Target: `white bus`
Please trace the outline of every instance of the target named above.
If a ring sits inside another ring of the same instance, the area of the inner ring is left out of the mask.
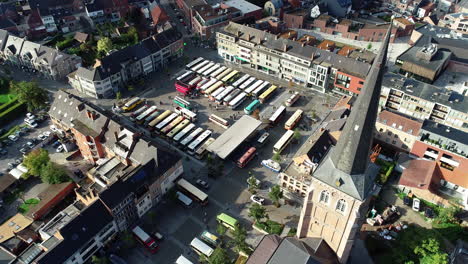
[[[158,124],[157,124],[155,128],[156,128],[157,131],[161,130],[163,128],[168,125],[171,121],[178,117],[178,115],[177,113],[173,113],[167,117],[162,121]]]
[[[222,81],[219,81],[217,82],[210,87],[204,91],[201,92],[205,94],[205,97],[208,97],[210,95],[220,87],[224,84],[223,83]]]
[[[211,73],[209,77],[218,79],[216,77],[227,69],[227,67],[225,66],[223,66],[221,67],[215,71]]]
[[[159,247],[153,238],[149,235],[141,228],[138,226],[137,226],[132,229],[133,236],[134,235],[147,249],[147,250],[154,254],[158,249]]]
[[[223,99],[224,98],[229,94],[235,89],[233,86],[227,86],[229,87],[225,87],[227,88],[225,89],[215,97],[215,101],[220,104],[222,103]]]
[[[285,113],[286,111],[286,107],[282,105],[281,105],[273,114],[269,119],[270,124],[272,125],[276,125]]]
[[[196,65],[204,60],[202,57],[198,57],[198,58],[192,61],[186,65],[186,69],[190,69]]]
[[[156,106],[152,106],[150,107],[142,113],[136,117],[136,122],[140,124],[144,122],[146,117],[153,113],[153,112],[157,110],[157,108]]]
[[[192,205],[193,201],[189,197],[182,193],[178,191],[177,190],[176,195],[179,201],[183,203],[186,207],[190,207]]]
[[[193,250],[199,255],[203,255],[207,257],[210,257],[214,251],[215,250],[203,242],[199,239],[195,237],[191,242],[190,245]]]
[[[223,98],[223,104],[228,105],[230,101],[240,94],[243,91],[239,89],[236,89],[230,93]]]
[[[228,74],[229,75],[224,76],[221,80],[222,81],[225,83],[233,82],[237,77],[239,72],[237,70],[233,70],[233,71]]]
[[[188,85],[189,87],[193,87],[199,83],[202,79],[202,77],[200,76],[198,76],[196,77],[189,82]]]
[[[274,146],[273,148],[273,152],[274,154],[279,153],[281,153],[288,144],[289,144],[293,137],[294,131],[290,130],[288,130],[279,140]]]
[[[297,110],[296,110],[294,114],[287,120],[284,127],[286,130],[290,130],[294,129],[294,128],[300,120],[302,116],[303,112],[303,110],[299,109]]]
[[[201,68],[208,64],[211,61],[207,60],[205,60],[196,65],[191,68],[191,70],[195,72],[197,71]]]
[[[180,81],[192,75],[194,75],[194,72],[192,71],[188,70],[186,71],[175,79],[178,81]]]
[[[226,129],[230,126],[229,125],[228,121],[214,114],[211,114],[209,118],[209,120],[218,125]]]
[[[205,155],[207,152],[207,147],[215,141],[215,138],[211,137],[207,140],[207,141],[195,151],[195,156],[196,158],[201,160]]]
[[[184,117],[192,122],[195,122],[196,120],[197,114],[185,108],[178,106],[175,108],[175,112],[180,115]]]
[[[244,102],[247,97],[247,94],[245,92],[241,92],[240,94],[231,101],[229,103],[230,108],[233,109],[237,108],[238,106]]]
[[[291,97],[286,100],[285,105],[289,107],[293,105],[300,97],[300,96],[299,92],[295,92]]]
[[[252,96],[256,97],[257,99],[261,93],[266,89],[267,89],[270,84],[268,81],[263,81],[265,82],[258,87],[252,92]]]
[[[191,133],[183,140],[180,143],[182,147],[183,147],[187,146],[190,142],[194,140],[194,138],[198,136],[203,130],[203,128],[198,128]]]
[[[212,79],[207,82],[206,82],[201,86],[199,90],[201,91],[205,91],[206,90],[212,86],[217,82],[218,82],[217,80],[213,78],[214,79]]]
[[[220,88],[211,93],[210,97],[209,95],[209,100],[212,101],[216,101],[216,98],[217,96],[225,91],[227,87],[220,87]]]
[[[215,65],[215,63],[213,62],[209,62],[209,63],[205,65],[205,66],[201,68],[196,71],[199,74],[201,74]]]
[[[197,148],[206,140],[211,136],[212,132],[213,131],[207,130],[204,132],[193,141],[188,147],[188,152],[190,155],[194,155]]]
[[[249,79],[244,82],[244,83],[239,86],[240,89],[245,90],[249,85],[253,83],[256,79],[255,77],[250,77]]]
[[[204,77],[203,76],[201,81],[197,83],[196,88],[198,90],[200,90],[202,86],[211,80],[211,79]]]
[[[160,114],[162,113],[159,111],[154,111],[153,113],[146,117],[144,121],[144,125],[147,125],[153,120]]]
[[[195,124],[191,123],[192,124],[187,125],[184,129],[175,135],[173,139],[175,139],[173,140],[177,142],[179,141],[193,129],[195,128]]]
[[[204,205],[206,205],[208,201],[208,195],[195,186],[190,183],[186,180],[182,178],[177,181],[177,185],[182,192],[183,192],[197,201]]]
[[[251,85],[245,89],[245,92],[250,96],[256,88],[258,88],[263,82],[263,80],[258,80]]]
[[[234,86],[236,88],[237,88],[244,82],[251,77],[250,76],[250,75],[248,74],[246,74],[240,78],[231,85]]]
[[[192,262],[182,255],[180,255],[176,261],[175,264],[193,264],[193,262]]]
[[[183,116],[179,116],[173,120],[167,125],[161,129],[161,134],[166,135],[180,123],[184,120],[184,118]]]
[[[203,76],[208,76],[213,72],[222,66],[220,64],[216,64],[214,65],[202,73]]]

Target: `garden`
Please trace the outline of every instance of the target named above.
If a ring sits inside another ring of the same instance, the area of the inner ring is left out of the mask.
[[[18,207],[18,211],[22,214],[26,214],[29,210],[40,202],[39,199],[33,198],[26,200],[25,202]]]
[[[17,95],[13,90],[10,85],[10,80],[4,78],[0,78],[0,124],[6,124],[10,121],[15,119],[16,115],[17,116],[26,110],[24,103],[20,101]],[[2,139],[4,136],[2,134]]]

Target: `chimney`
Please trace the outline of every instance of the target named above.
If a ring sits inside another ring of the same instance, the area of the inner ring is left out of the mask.
[[[248,41],[250,41],[251,37],[250,33],[248,33],[247,38]]]
[[[87,116],[90,120],[91,118],[92,120],[91,111],[87,110]]]
[[[286,52],[287,52],[288,46],[287,48],[287,44],[284,44],[283,51]]]

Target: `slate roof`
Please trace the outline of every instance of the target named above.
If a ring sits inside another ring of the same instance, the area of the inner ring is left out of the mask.
[[[458,129],[452,128],[448,126],[444,125],[428,119],[423,122],[421,129],[421,135],[428,132],[435,135],[448,139],[452,142],[457,142],[457,147],[464,151],[466,153],[468,153],[468,133]]]
[[[275,252],[271,258],[267,263],[270,264],[282,264],[286,263],[295,264],[320,264],[320,262],[312,258],[311,253],[305,246],[302,242],[294,238],[286,237],[282,242]]]
[[[13,27],[17,26],[16,25],[11,19],[0,19],[0,29],[5,29]]]
[[[8,32],[4,30],[0,30],[0,51],[3,51],[6,45],[9,34]]]
[[[8,251],[8,250],[0,246],[0,263],[3,264],[9,264],[13,262],[16,258],[16,256]]]
[[[10,35],[9,35],[5,49],[7,49],[14,54],[17,55],[19,54],[23,45],[25,39]]]
[[[458,61],[464,63],[468,63],[468,49],[466,48],[468,44],[468,41],[463,39],[443,38],[435,38],[431,41],[434,43],[437,43],[440,50],[453,52],[452,53],[451,60]]]
[[[247,264],[262,264],[267,263],[267,262],[271,257],[281,242],[281,238],[277,235],[265,235],[259,243],[257,247],[253,253],[251,254],[246,263]]]

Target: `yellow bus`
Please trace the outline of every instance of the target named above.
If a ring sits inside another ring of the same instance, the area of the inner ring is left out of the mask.
[[[272,85],[272,86],[265,91],[265,92],[260,95],[258,99],[261,103],[265,103],[268,98],[270,98],[278,88],[276,85]]]
[[[238,71],[237,70],[233,70],[232,72],[222,78],[222,80],[225,84],[226,83],[232,79],[237,75],[238,75]]]
[[[170,115],[172,112],[170,110],[166,110],[156,118],[153,120],[148,124],[148,128],[151,130],[154,130],[154,127],[160,122]]]
[[[122,108],[122,110],[126,112],[130,111],[142,103],[143,103],[143,99],[142,101],[139,97],[136,97],[131,99],[127,102],[126,102]]]
[[[190,121],[186,119],[184,120],[174,128],[167,134],[167,137],[171,138],[179,132],[186,126],[190,123]]]
[[[287,121],[284,128],[287,130],[292,130],[294,128],[301,118],[304,110],[298,109]]]

